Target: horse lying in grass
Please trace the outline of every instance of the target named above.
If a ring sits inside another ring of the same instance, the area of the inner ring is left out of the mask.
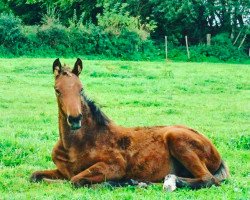
[[[59,131],[60,137],[53,150],[52,158],[57,168],[53,170],[37,171],[32,174],[31,180],[36,182],[45,179],[63,179],[70,180],[73,185],[80,186],[108,181],[130,180],[131,179],[142,181],[157,182],[162,181],[165,176],[164,188],[170,191],[174,190],[178,187],[187,187],[196,188],[209,187],[213,185],[218,185],[229,176],[228,168],[222,160],[220,155],[215,147],[205,136],[190,128],[178,125],[174,126],[163,126],[145,127],[127,128],[117,125],[108,118],[92,101],[87,98],[83,92],[83,87],[79,77],[82,70],[82,61],[78,58],[72,71],[62,67],[58,58],[53,62],[53,72],[55,76],[55,91],[57,98],[59,113]]]

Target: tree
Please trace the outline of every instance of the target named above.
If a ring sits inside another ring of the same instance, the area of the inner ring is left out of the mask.
[[[42,23],[42,19],[52,7],[56,15],[59,16],[60,22],[68,27],[73,18],[82,19],[83,23],[90,23],[98,24],[98,20],[97,16],[104,13],[106,8],[112,10],[118,9],[117,5],[127,5],[124,9],[128,14],[129,16],[137,18],[140,22],[140,24],[156,24],[157,26],[154,32],[151,36],[156,40],[162,40],[165,35],[169,36],[170,40],[177,44],[184,43],[184,35],[188,35],[191,43],[196,44],[204,41],[206,33],[214,35],[221,33],[226,33],[235,37],[242,28],[248,26],[249,28],[250,20],[250,0],[53,0],[19,0],[15,1],[3,0],[0,3],[0,10],[3,11],[12,12],[21,18],[24,23],[30,25]]]

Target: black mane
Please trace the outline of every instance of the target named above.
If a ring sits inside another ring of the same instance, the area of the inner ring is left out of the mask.
[[[93,101],[88,98],[83,94],[84,95],[82,95],[85,101],[90,109],[90,111],[92,115],[93,119],[97,124],[98,125],[102,127],[104,127],[108,125],[110,121],[110,120],[100,109],[100,108],[95,105],[94,101]]]

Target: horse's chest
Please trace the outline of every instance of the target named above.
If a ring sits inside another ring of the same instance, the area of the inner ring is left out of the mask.
[[[90,155],[88,151],[85,151],[72,148],[66,151],[65,149],[59,148],[55,148],[52,156],[54,162],[57,166],[60,171],[66,174],[66,176],[71,177],[77,174],[85,169],[89,167],[90,163]]]
[[[89,167],[90,159],[90,155],[89,151],[82,151],[74,149],[73,149],[71,150],[70,150],[68,154],[69,158],[69,162],[72,167],[74,171],[79,171],[79,170],[81,171],[88,167]]]

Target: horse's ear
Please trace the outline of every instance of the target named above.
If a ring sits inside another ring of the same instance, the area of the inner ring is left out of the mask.
[[[61,71],[62,67],[61,63],[60,62],[59,58],[57,58],[53,63],[53,72],[55,76],[55,77],[59,75]]]
[[[79,76],[81,72],[83,67],[82,64],[82,60],[79,58],[77,58],[77,60],[72,71],[72,73],[73,73],[77,76]]]

